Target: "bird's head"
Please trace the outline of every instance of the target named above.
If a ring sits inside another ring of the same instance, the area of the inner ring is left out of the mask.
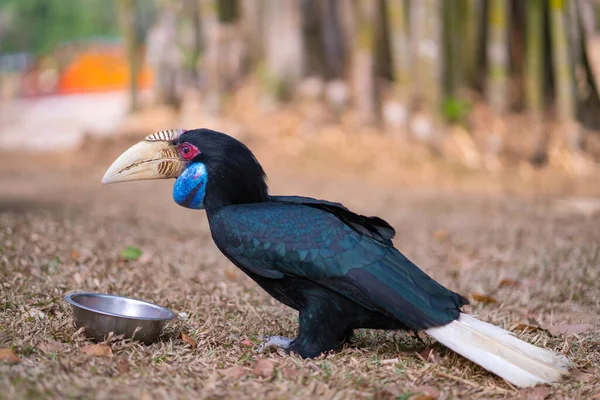
[[[161,131],[148,136],[142,141],[131,147],[115,160],[102,179],[102,184],[139,180],[176,178],[172,196],[179,205],[194,209],[205,209],[210,212],[227,205],[261,202],[268,200],[268,192],[263,169],[249,149],[241,142],[225,134],[206,129],[174,130]]]

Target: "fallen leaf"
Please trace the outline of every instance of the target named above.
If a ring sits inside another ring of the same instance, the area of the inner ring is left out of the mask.
[[[112,355],[112,350],[109,346],[97,344],[92,344],[82,347],[80,350],[84,353],[89,356],[100,357],[111,357]]]
[[[142,254],[142,251],[138,248],[134,246],[128,246],[122,250],[120,254],[120,258],[125,261],[134,261],[138,259],[139,259]]]
[[[419,395],[415,397],[410,398],[412,399],[415,400],[435,400],[438,398],[430,395],[426,395],[426,394],[424,395]]]
[[[424,386],[419,386],[414,389],[414,392],[422,394],[416,398],[428,399],[437,399],[440,395],[440,394],[439,390],[432,386],[426,385],[422,385]]]
[[[434,239],[435,239],[440,242],[447,240],[449,236],[448,232],[444,230],[436,230],[433,234]]]
[[[425,349],[419,352],[418,354],[424,359],[429,362],[434,363],[438,363],[440,360],[440,355],[438,350],[434,348],[425,348]]]
[[[40,343],[36,346],[39,350],[46,354],[57,353],[59,353],[66,350],[68,348],[67,347],[64,343],[52,340],[51,340],[44,342]]]
[[[501,280],[499,284],[499,287],[503,288],[504,287],[509,287],[518,286],[519,284],[516,280],[508,278],[505,278]]]
[[[5,348],[0,348],[0,362],[11,364],[15,364],[20,362],[21,361],[19,357],[11,350],[13,349]]]
[[[77,261],[80,257],[80,253],[78,251],[74,250],[73,249],[70,253],[71,260],[73,261]]]
[[[528,332],[536,332],[542,329],[538,326],[530,325],[522,323],[520,323],[518,324],[512,328],[513,331]]]
[[[591,381],[594,377],[594,375],[580,370],[576,370],[571,373],[571,377],[575,380],[579,382],[586,383]]]
[[[226,278],[231,281],[233,281],[237,280],[238,276],[237,272],[232,269],[228,268],[226,268],[224,273]]]
[[[246,375],[247,375],[248,371],[244,368],[236,365],[236,366],[230,368],[224,371],[225,375],[231,378],[238,379]]]
[[[385,386],[378,392],[380,393],[376,393],[375,398],[380,400],[387,399],[395,399],[400,397],[401,393],[399,388],[398,385],[393,384],[389,384]]]
[[[273,374],[274,370],[274,365],[272,361],[265,359],[259,359],[255,364],[253,368],[253,374],[258,377],[265,377],[265,378],[269,377]]]
[[[484,303],[497,303],[497,300],[494,298],[490,296],[485,295],[478,293],[474,293],[470,296],[476,301]]]
[[[192,349],[193,349],[197,348],[197,343],[195,339],[183,332],[181,332],[181,338],[185,343],[189,344]]]
[[[550,390],[546,387],[542,386],[538,387],[519,390],[519,398],[523,399],[532,400],[544,400],[550,396]]]
[[[286,368],[282,368],[282,373],[285,379],[293,380],[299,376],[300,376],[300,372],[298,369],[285,367]]]
[[[116,363],[116,367],[118,371],[122,374],[127,374],[130,370],[130,365],[127,359],[123,357],[121,357],[117,359]]]
[[[587,331],[592,328],[592,324],[581,323],[583,324],[561,324],[547,327],[547,329],[551,334],[556,335],[568,335],[579,334]]]

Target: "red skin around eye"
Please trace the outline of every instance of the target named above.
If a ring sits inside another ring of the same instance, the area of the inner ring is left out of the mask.
[[[190,160],[197,156],[200,152],[197,147],[192,144],[191,144],[187,142],[180,144],[178,147],[180,156],[184,159],[189,161]]]

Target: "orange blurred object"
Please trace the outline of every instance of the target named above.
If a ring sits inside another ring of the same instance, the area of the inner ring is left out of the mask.
[[[124,90],[128,87],[130,79],[129,66],[123,50],[120,46],[111,48],[104,47],[92,48],[78,52],[60,75],[58,80],[57,93],[62,94]],[[148,65],[144,63],[140,71],[138,79],[138,89],[148,88],[152,81],[152,74]]]

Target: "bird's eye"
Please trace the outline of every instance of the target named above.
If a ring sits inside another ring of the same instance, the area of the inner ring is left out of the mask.
[[[189,160],[193,158],[199,153],[198,149],[194,146],[188,143],[184,143],[179,146],[179,152],[182,158]]]

